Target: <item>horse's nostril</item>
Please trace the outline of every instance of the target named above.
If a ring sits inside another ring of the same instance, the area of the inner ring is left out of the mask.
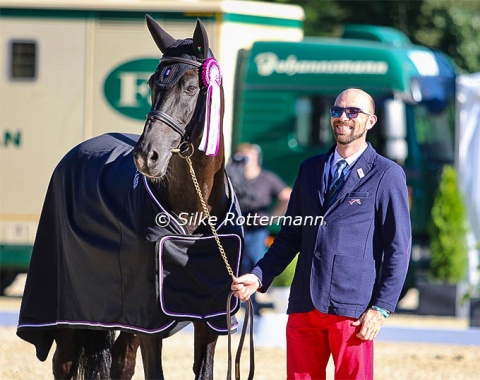
[[[159,157],[157,152],[155,151],[150,151],[148,155],[148,162],[155,162],[157,161]]]

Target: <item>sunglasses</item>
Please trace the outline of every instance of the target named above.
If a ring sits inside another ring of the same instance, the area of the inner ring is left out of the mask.
[[[345,107],[347,108],[336,106],[331,106],[329,110],[330,110],[330,115],[335,118],[336,118],[340,117],[344,111],[348,119],[353,119],[357,118],[360,113],[363,113],[369,116],[371,116],[371,114],[364,111],[360,108],[354,107]]]

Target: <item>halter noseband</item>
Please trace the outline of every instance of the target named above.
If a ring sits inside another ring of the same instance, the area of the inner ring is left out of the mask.
[[[178,124],[175,119],[174,119],[163,111],[159,111],[152,109],[147,115],[147,120],[157,120],[162,122],[166,124],[170,127],[176,132],[180,134],[182,138],[182,141],[185,137],[185,130],[181,128]]]
[[[194,115],[184,130],[178,123],[178,122],[169,115],[162,111],[151,109],[147,116],[147,120],[155,120],[160,121],[167,125],[171,128],[181,136],[181,141],[179,146],[186,142],[189,142],[193,134],[186,134],[187,131],[191,132],[190,124],[196,119]],[[199,62],[195,60],[190,59],[181,57],[171,57],[165,56],[161,58],[161,62],[173,62],[182,63],[194,66],[199,68],[203,66],[204,62]],[[195,114],[198,112],[198,107],[196,107]]]

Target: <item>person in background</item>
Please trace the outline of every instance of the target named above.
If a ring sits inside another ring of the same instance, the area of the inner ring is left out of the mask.
[[[411,226],[405,173],[399,165],[379,155],[366,140],[367,132],[376,124],[375,107],[372,97],[361,89],[347,89],[340,94],[330,109],[331,125],[337,143],[327,153],[310,158],[301,164],[285,216],[321,216],[318,224],[292,225],[284,224],[271,247],[251,272],[235,279],[231,288],[242,301],[246,300],[258,289],[265,293],[275,277],[281,273],[299,252],[298,260],[290,292],[286,332],[287,338],[287,379],[325,379],[328,360],[332,355],[335,366],[335,379],[373,379],[373,342],[388,316],[395,310],[406,276],[411,248]]]
[[[276,174],[270,171],[263,169],[261,165],[262,153],[260,146],[248,143],[244,143],[239,145],[230,162],[227,166],[227,170],[238,199],[243,216],[249,217],[244,225],[245,250],[242,262],[242,273],[248,273],[262,257],[266,249],[266,240],[269,235],[270,223],[260,223],[260,217],[280,216],[285,214],[291,190]],[[252,297],[255,314],[259,315],[260,304]]]

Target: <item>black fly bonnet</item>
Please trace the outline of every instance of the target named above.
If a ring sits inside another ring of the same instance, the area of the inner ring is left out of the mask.
[[[162,90],[167,90],[173,87],[185,73],[195,67],[199,69],[200,81],[202,87],[193,116],[184,130],[176,121],[164,112],[155,110],[153,105],[146,119],[156,119],[166,124],[182,137],[180,144],[192,141],[200,132],[196,126],[205,126],[203,145],[206,154],[215,155],[216,151],[208,150],[208,138],[218,139],[213,126],[217,119],[215,114],[219,112],[220,93],[219,88],[221,81],[220,69],[210,49],[207,34],[202,24],[198,22],[192,39],[176,40],[160,28],[151,17],[147,15],[147,25],[158,47],[164,54],[151,80],[155,81],[155,86]],[[207,110],[207,116],[205,119],[205,110]],[[209,143],[214,144],[215,140]]]

